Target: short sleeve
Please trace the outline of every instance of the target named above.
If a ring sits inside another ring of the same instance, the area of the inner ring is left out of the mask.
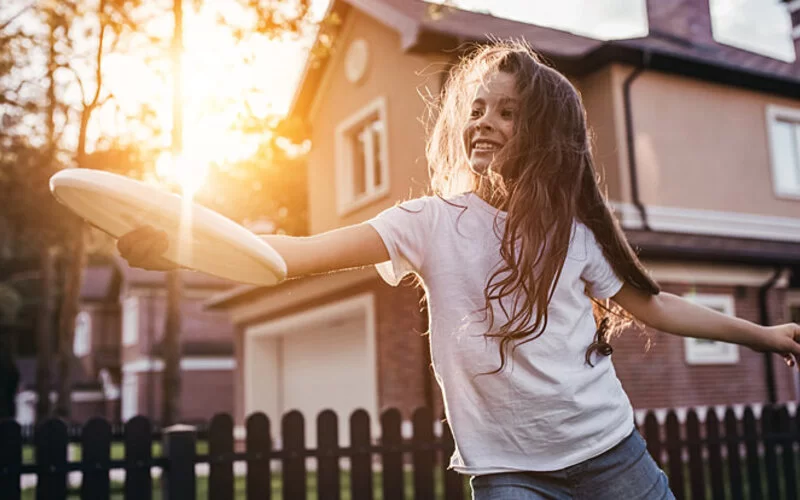
[[[580,277],[586,282],[589,295],[597,299],[605,299],[614,296],[622,287],[624,283],[616,274],[611,265],[604,255],[602,249],[591,230],[584,226],[587,259],[585,267]]]
[[[433,197],[425,197],[408,201],[392,207],[386,210],[367,222],[378,232],[384,243],[390,256],[390,260],[376,265],[377,271],[386,282],[393,286],[397,286],[404,276],[412,273],[421,274],[421,270],[424,264],[426,250],[430,241],[435,213]]]

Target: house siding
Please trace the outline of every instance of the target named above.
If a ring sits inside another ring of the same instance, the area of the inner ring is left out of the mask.
[[[789,217],[798,217],[799,201],[776,198],[773,189],[766,116],[766,109],[769,104],[800,109],[800,101],[651,71],[644,71],[631,86],[631,103],[635,140],[638,182],[643,204],[660,206]],[[621,100],[623,81],[633,69],[615,64],[613,71],[617,100]],[[621,150],[626,143],[624,137],[618,142]],[[620,108],[617,120],[624,119]],[[627,161],[617,168],[627,168]]]
[[[424,127],[419,121],[425,114],[425,106],[416,91],[429,87],[433,95],[437,94],[447,58],[443,56],[429,57],[403,53],[400,48],[400,40],[397,34],[355,9],[348,17],[342,30],[342,38],[338,41],[319,94],[316,112],[313,117],[312,148],[308,160],[310,230],[312,234],[363,221],[400,200],[419,195],[427,189],[428,176],[424,150]],[[390,192],[388,196],[342,217],[337,214],[335,150],[335,129],[338,124],[379,96],[386,97],[389,128],[389,168]],[[358,37],[367,41],[370,53],[370,63],[363,81],[355,85],[347,81],[342,70],[344,54],[350,42]]]

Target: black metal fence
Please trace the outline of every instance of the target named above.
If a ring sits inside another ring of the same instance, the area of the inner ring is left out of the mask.
[[[317,444],[312,450],[305,444],[305,420],[299,412],[288,412],[280,422],[280,449],[273,446],[269,419],[260,412],[247,417],[244,441],[236,445],[232,416],[223,413],[214,417],[208,426],[174,426],[160,431],[145,417],[135,417],[124,425],[113,426],[103,419],[93,419],[81,428],[67,426],[62,420],[48,420],[31,430],[11,421],[0,422],[0,491],[4,499],[32,498],[54,500],[67,498],[106,499],[113,494],[126,499],[152,499],[154,494],[168,500],[204,498],[215,499],[304,499],[311,496],[321,499],[463,499],[469,497],[464,478],[445,468],[454,445],[446,424],[438,433],[430,410],[421,408],[412,415],[412,437],[403,438],[401,416],[397,410],[388,410],[380,416],[380,434],[372,437],[370,415],[359,409],[349,419],[350,445],[340,447],[337,415],[328,410],[316,416]],[[674,411],[669,411],[663,424],[650,412],[639,425],[650,451],[668,475],[676,498],[793,499],[798,497],[797,478],[800,412],[791,413],[786,406],[764,407],[758,419],[752,408],[746,407],[741,418],[729,407],[721,420],[712,408],[702,416],[690,409],[682,421]],[[28,473],[36,476],[35,494],[22,490],[20,478]],[[71,491],[67,477],[72,470],[82,472],[79,488]],[[68,444],[80,444],[80,460],[68,460]],[[208,478],[197,478],[195,464],[208,464]],[[121,485],[112,481],[109,470],[125,470]],[[233,463],[247,463],[245,475],[236,479]],[[113,446],[121,447],[122,457],[112,457]],[[162,476],[154,480],[152,469],[161,468]],[[204,444],[198,454],[198,441]]]

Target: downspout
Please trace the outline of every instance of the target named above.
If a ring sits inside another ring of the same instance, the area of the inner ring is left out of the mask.
[[[632,84],[648,67],[650,63],[651,55],[649,51],[644,51],[641,65],[634,70],[631,74],[627,76],[623,84],[623,92],[628,161],[629,172],[632,202],[638,211],[642,222],[642,228],[647,231],[651,231],[648,220],[645,208],[640,198],[637,169],[635,141],[633,126],[633,122],[631,100],[631,88]]]
[[[773,288],[783,272],[783,267],[777,267],[773,275],[763,284],[759,288],[758,294],[759,308],[759,321],[762,326],[770,326],[770,322],[767,307],[767,296],[769,291]],[[767,389],[768,403],[773,404],[777,403],[776,384],[773,363],[772,352],[764,352],[765,381]]]

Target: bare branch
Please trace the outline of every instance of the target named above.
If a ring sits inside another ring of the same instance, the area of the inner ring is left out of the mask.
[[[102,85],[102,68],[103,48],[105,31],[108,25],[103,12],[105,1],[101,0],[99,16],[100,18],[100,30],[98,47],[96,55],[96,88],[94,96],[91,103],[89,103],[89,107],[93,108],[97,105]]]
[[[76,69],[69,63],[68,63],[60,67],[62,67],[71,71],[75,77],[77,83],[79,87],[81,95],[81,101],[83,106],[85,107],[89,104],[86,101],[86,96],[83,81],[80,75]]]

